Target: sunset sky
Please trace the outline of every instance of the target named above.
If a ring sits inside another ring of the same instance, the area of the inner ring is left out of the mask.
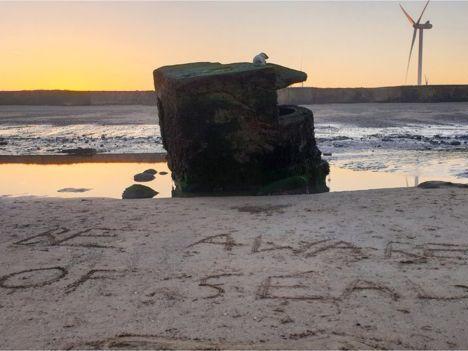
[[[48,89],[97,90],[153,90],[152,71],[159,66],[196,61],[230,62],[249,61],[260,51],[266,52],[272,62],[306,71],[309,76],[305,86],[332,87],[382,86],[401,85],[405,83],[405,71],[412,33],[412,29],[396,2],[335,2],[141,2],[130,1],[126,2],[0,2],[0,90]],[[433,1],[429,6],[423,19],[430,20],[434,28],[425,32],[424,71],[431,84],[468,84],[468,2]],[[403,2],[409,13],[418,18],[424,2]],[[416,83],[417,46],[415,48],[408,83]]]

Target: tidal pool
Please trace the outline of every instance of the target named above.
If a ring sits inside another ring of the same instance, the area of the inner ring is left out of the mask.
[[[39,196],[69,198],[80,197],[97,197],[120,198],[123,190],[134,183],[133,176],[147,169],[152,168],[158,171],[154,180],[149,182],[140,183],[148,186],[160,193],[155,198],[170,198],[173,184],[170,172],[165,162],[81,162],[60,164],[0,163],[0,196]],[[399,173],[391,173],[367,171],[358,171],[341,168],[332,165],[330,174],[327,178],[327,184],[331,191],[348,191],[383,188],[412,187],[426,180],[439,180],[459,182],[461,180],[451,177],[429,177],[411,176]],[[163,176],[161,172],[168,172]]]

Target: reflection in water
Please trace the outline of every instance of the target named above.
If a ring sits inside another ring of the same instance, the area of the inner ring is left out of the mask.
[[[170,197],[173,185],[170,172],[165,162],[127,162],[117,163],[85,163],[63,164],[0,164],[0,196],[43,196],[68,198],[75,197],[100,197],[121,198],[122,193],[125,188],[135,183],[132,179],[134,175],[150,168],[155,168],[158,172],[154,181],[142,183],[159,192],[156,197],[161,198]],[[431,178],[390,173],[365,171],[355,171],[331,166],[331,171],[327,179],[327,184],[331,191],[345,191],[416,186],[421,182],[429,180],[460,181],[456,179],[445,177]],[[158,174],[161,172],[169,172],[164,175]]]
[[[0,195],[25,196],[31,195],[38,196],[61,197],[67,198],[76,197],[103,197],[120,198],[124,189],[135,183],[132,176],[152,167],[159,172],[169,172],[164,175],[156,174],[155,180],[148,182],[140,183],[152,188],[158,192],[157,198],[171,197],[172,183],[170,172],[165,162],[149,163],[85,163],[63,164],[0,164]],[[63,191],[63,189],[91,189],[85,192]]]
[[[331,166],[330,169],[330,173],[327,178],[327,185],[332,192],[374,189],[387,188],[411,187],[416,186],[422,182],[433,180],[456,182],[460,182],[460,180],[453,177],[433,177],[411,176],[403,174],[382,172],[364,171],[357,171]]]
[[[453,177],[431,177],[411,176],[403,174],[382,172],[364,171],[357,171],[331,166],[330,169],[330,173],[327,178],[327,185],[332,192],[339,191],[348,191],[387,188],[412,187],[417,185],[424,181],[435,180],[456,182],[460,182],[460,180]]]

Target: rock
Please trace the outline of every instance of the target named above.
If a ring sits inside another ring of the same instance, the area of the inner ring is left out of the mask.
[[[3,139],[0,139],[0,146],[4,146],[8,145],[8,141]]]
[[[142,173],[146,173],[154,175],[157,174],[157,171],[153,169],[148,169],[146,170]]]
[[[292,177],[306,177],[308,184],[303,191],[314,192],[329,191],[324,181],[329,167],[321,158],[321,154],[315,143],[313,114],[309,109],[289,105],[277,106],[277,89],[282,89],[293,83],[304,81],[307,77],[305,73],[273,64],[259,66],[248,63],[227,64],[200,62],[188,64],[162,67],[153,72],[157,96],[158,113],[163,144],[168,153],[167,158],[175,185],[173,196],[211,194],[257,194],[259,190],[271,183]]]
[[[158,175],[167,175],[168,173],[169,172],[162,171],[158,173],[160,174]]]
[[[453,146],[456,146],[461,145],[461,142],[457,140],[451,140],[449,144]]]
[[[78,156],[92,156],[96,154],[97,152],[97,150],[93,148],[83,148],[79,147],[79,148],[66,149],[62,149],[61,152],[61,153],[65,153],[69,155]]]
[[[79,193],[86,192],[91,190],[92,189],[84,188],[65,188],[57,190],[57,192],[62,192]]]
[[[153,174],[144,172],[142,173],[141,173],[134,175],[134,180],[138,182],[146,182],[151,181],[155,179],[155,177]]]
[[[156,194],[157,196],[158,192],[149,187],[139,184],[135,184],[125,189],[122,195],[122,199],[134,199],[149,198],[153,198]]]
[[[425,181],[427,182],[420,183],[417,188],[427,189],[448,188],[468,188],[468,184],[456,183],[441,181]]]

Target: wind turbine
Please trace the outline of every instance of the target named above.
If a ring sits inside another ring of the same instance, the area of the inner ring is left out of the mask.
[[[411,16],[410,16],[400,3],[400,7],[414,29],[410,51],[408,61],[406,73],[406,79],[407,77],[409,68],[413,49],[416,37],[418,31],[419,29],[419,46],[418,69],[418,85],[422,85],[422,74],[423,52],[423,34],[425,29],[430,29],[434,26],[428,21],[422,24],[420,23],[424,13],[428,5],[430,0],[428,0],[425,5],[417,22],[415,22]]]

